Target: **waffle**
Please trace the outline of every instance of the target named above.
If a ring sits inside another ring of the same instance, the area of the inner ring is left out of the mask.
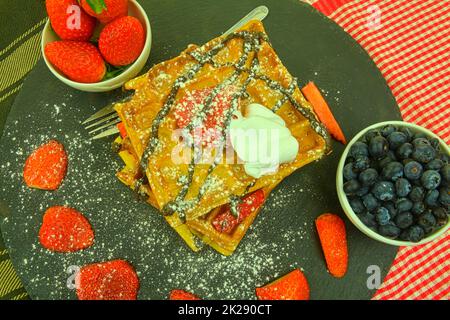
[[[145,74],[126,83],[124,88],[135,92],[129,101],[116,104],[115,108],[124,125],[127,135],[125,139],[119,137],[116,142],[120,147],[119,154],[127,165],[117,175],[120,180],[134,190],[162,213],[167,221],[182,237],[191,248],[197,252],[204,242],[225,255],[232,254],[262,207],[256,208],[230,232],[221,232],[212,227],[212,222],[223,210],[233,210],[235,200],[262,189],[267,199],[271,190],[287,176],[304,165],[321,158],[329,149],[329,135],[314,113],[311,106],[298,88],[296,79],[289,74],[272,48],[261,22],[252,21],[231,35],[214,39],[202,46],[190,45],[177,57],[154,66]],[[202,156],[202,151],[197,152],[189,143],[182,147],[181,152],[191,151],[191,161],[176,164],[172,159],[174,149],[180,146],[180,141],[173,138],[174,132],[178,129],[176,107],[182,99],[193,92],[208,89],[209,94],[201,106],[202,110],[194,115],[191,124],[205,121],[214,103],[208,104],[208,98],[212,99],[228,88],[232,88],[230,99],[230,110],[221,114],[222,130],[226,132],[232,113],[252,103],[258,103],[270,109],[282,118],[299,145],[297,156],[292,162],[280,165],[277,172],[257,178],[247,175],[241,163],[227,163],[220,151],[212,154],[213,163],[198,163],[193,161],[193,155]]]

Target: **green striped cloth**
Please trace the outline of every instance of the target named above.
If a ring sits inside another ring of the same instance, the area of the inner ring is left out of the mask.
[[[40,41],[41,31],[46,21],[45,0],[32,1],[26,0],[15,0],[13,1],[0,1],[0,48],[0,132],[2,132],[7,115],[15,98],[22,86],[23,81],[30,70],[34,67],[41,55],[40,48]],[[0,300],[9,299],[16,300],[29,298],[14,270],[3,240],[0,234]]]

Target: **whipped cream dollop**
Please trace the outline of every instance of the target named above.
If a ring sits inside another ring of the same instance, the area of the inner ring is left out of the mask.
[[[298,141],[292,136],[283,119],[267,108],[257,103],[254,103],[247,106],[244,112],[245,117],[239,111],[235,113],[230,125],[230,137],[231,143],[240,160],[243,161],[245,172],[249,175],[255,178],[259,178],[264,175],[272,174],[276,172],[280,164],[290,162],[294,160],[298,152],[299,146]]]

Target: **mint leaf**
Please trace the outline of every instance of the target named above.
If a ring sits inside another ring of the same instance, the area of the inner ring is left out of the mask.
[[[86,0],[86,1],[93,11],[97,14],[103,13],[102,12],[102,11],[107,9],[106,5],[104,1],[105,0]]]
[[[115,77],[125,71],[129,66],[130,65],[117,67],[107,64],[106,65],[107,70],[103,79],[101,80],[103,81],[111,79]]]

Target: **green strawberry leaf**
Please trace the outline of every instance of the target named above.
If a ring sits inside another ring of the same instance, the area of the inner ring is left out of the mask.
[[[103,79],[101,80],[103,81],[111,79],[115,77],[125,71],[129,66],[130,65],[125,66],[121,66],[119,67],[113,66],[107,63],[106,62],[106,66],[107,70]]]
[[[105,0],[86,0],[86,1],[93,11],[97,14],[103,13],[101,12],[106,9],[107,9],[107,7],[104,1]]]
[[[97,35],[93,35],[89,41],[90,42],[97,47],[98,47],[99,36]]]

